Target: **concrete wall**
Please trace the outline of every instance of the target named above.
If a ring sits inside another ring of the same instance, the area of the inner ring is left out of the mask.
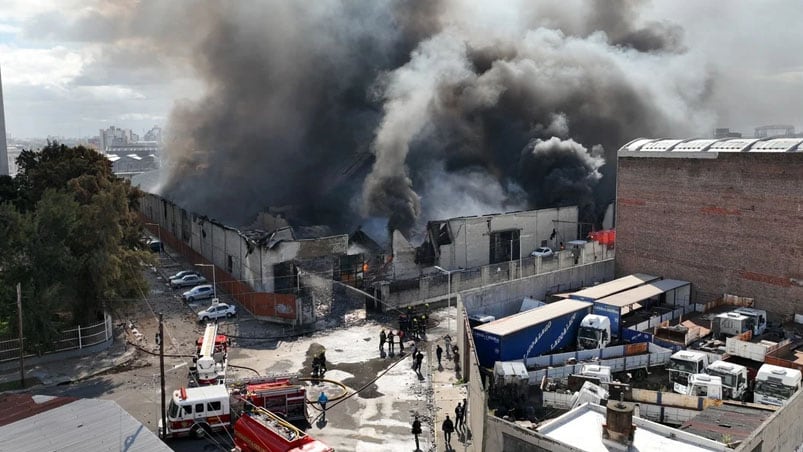
[[[462,292],[461,297],[469,314],[481,313],[499,318],[509,315],[517,311],[524,297],[530,297],[540,300],[545,300],[547,292],[555,293],[575,289],[595,283],[613,279],[614,269],[614,263],[613,258],[601,261],[571,267],[521,279],[512,280],[468,291]]]
[[[757,307],[779,313],[803,312],[803,175],[803,153],[721,153],[715,158],[676,158],[620,157],[618,161],[616,218],[617,242],[616,275],[641,272],[693,282],[692,302],[704,303],[728,293],[755,298]]]
[[[490,263],[490,235],[495,232],[511,230],[520,230],[520,253],[513,256],[513,260],[527,256],[545,240],[555,249],[561,241],[566,242],[577,238],[578,210],[576,206],[509,213],[476,217],[464,217],[447,220],[453,239],[451,244],[440,245],[440,256],[436,265],[448,269],[479,267]],[[549,240],[553,227],[557,232],[555,239]],[[562,222],[553,222],[558,219]]]
[[[803,430],[800,426],[800,421],[803,416],[803,391],[798,391],[783,408],[772,415],[749,437],[743,441],[736,451],[743,452],[780,452],[797,450],[803,443]]]
[[[530,277],[605,261],[609,263],[612,275],[613,267],[614,250],[594,242],[589,242],[581,249],[576,263],[570,250],[563,251],[550,258],[528,257],[518,261],[507,262],[453,272],[451,276],[451,292],[453,293]],[[445,305],[449,289],[449,280],[446,274],[436,272],[425,276],[407,281],[381,282],[376,285],[386,305],[395,308],[425,303]],[[610,275],[602,279],[596,278],[596,274],[586,274],[581,271],[576,281],[590,283],[596,281],[611,279]],[[578,285],[565,286],[568,280],[561,280],[550,284],[553,291],[575,288]]]

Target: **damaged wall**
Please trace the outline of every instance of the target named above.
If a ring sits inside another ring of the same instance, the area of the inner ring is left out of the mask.
[[[512,254],[512,259],[517,260],[521,257],[526,257],[545,240],[554,249],[558,248],[560,243],[578,238],[578,208],[574,206],[526,211],[484,216],[455,218],[447,220],[451,233],[452,243],[440,245],[436,265],[449,269],[479,267],[490,263],[491,234],[502,231],[518,231],[518,238],[511,244],[515,250]],[[550,241],[552,230],[556,229],[556,236]]]
[[[170,201],[153,194],[145,194],[140,202],[140,211],[152,221],[182,240],[207,260],[259,292],[273,292],[275,288],[274,266],[283,262],[327,256],[345,254],[348,247],[348,235],[342,235],[312,239],[292,240],[288,234],[288,239],[273,243],[258,244],[236,229],[188,212]]]

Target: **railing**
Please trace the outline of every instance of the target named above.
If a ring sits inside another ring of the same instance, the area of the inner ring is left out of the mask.
[[[36,353],[26,350],[25,357],[31,357],[40,354],[48,354],[73,350],[78,350],[100,344],[110,340],[113,336],[112,318],[109,314],[105,314],[105,320],[96,324],[83,327],[82,326],[62,331],[58,334],[58,338],[46,349]],[[10,361],[19,359],[19,351],[20,349],[19,338],[7,338],[0,341],[0,362]]]

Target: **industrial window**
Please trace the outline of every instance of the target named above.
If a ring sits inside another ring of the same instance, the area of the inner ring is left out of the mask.
[[[509,230],[507,231],[501,231],[490,233],[490,250],[489,263],[492,264],[520,259],[520,230]]]
[[[207,404],[207,411],[220,411],[221,409],[221,402],[217,401],[215,402],[211,402]]]

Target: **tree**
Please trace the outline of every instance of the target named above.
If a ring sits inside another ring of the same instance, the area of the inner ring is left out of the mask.
[[[0,283],[0,304],[7,307],[0,316],[16,313],[11,292],[5,289],[19,282],[23,283],[25,330],[36,333],[36,341],[45,344],[60,327],[60,317],[54,314],[71,314],[73,322],[87,324],[102,318],[102,312],[122,299],[140,296],[147,285],[140,264],[151,261],[151,255],[139,247],[142,225],[137,214],[140,192],[126,181],[114,175],[109,161],[99,153],[81,146],[73,148],[55,143],[49,143],[41,152],[23,151],[18,159],[19,172],[13,184],[0,183],[6,190],[0,194],[6,202],[0,205]],[[7,193],[10,185],[16,192]]]

